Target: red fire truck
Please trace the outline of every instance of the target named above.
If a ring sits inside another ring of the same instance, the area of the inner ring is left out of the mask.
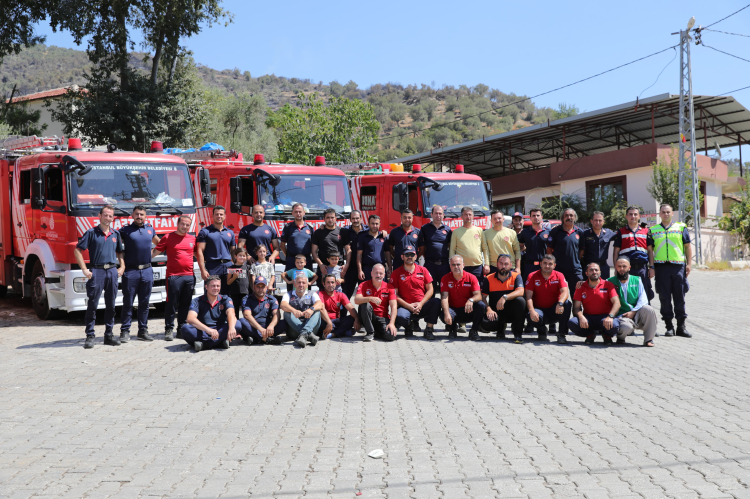
[[[187,164],[180,158],[162,154],[161,143],[154,143],[151,154],[118,151],[113,143],[104,151],[82,150],[80,139],[69,138],[66,149],[63,138],[41,138],[33,136],[8,139],[0,144],[0,272],[0,297],[6,293],[9,286],[31,300],[35,312],[41,319],[48,319],[62,311],[74,311],[87,309],[86,280],[75,261],[73,250],[83,233],[99,223],[98,216],[101,206],[109,204],[115,207],[114,229],[132,222],[130,215],[135,204],[147,207],[148,221],[160,235],[176,230],[178,215],[187,214],[193,221],[191,232],[195,232],[197,203],[195,193],[203,193],[199,198],[208,202],[209,179],[203,168],[195,169],[193,183]],[[162,255],[153,261],[155,280],[150,301],[155,304],[166,301],[166,258]],[[203,284],[196,264],[194,268],[198,280],[194,296],[203,295]],[[122,296],[118,294],[117,305],[121,305]],[[104,308],[103,297],[98,307]]]
[[[413,165],[411,172],[404,172],[403,166],[390,164],[358,165],[354,164],[337,166],[349,176],[353,194],[355,208],[360,210],[365,221],[370,214],[378,214],[381,218],[381,228],[389,231],[400,225],[400,211],[409,208],[414,214],[413,226],[419,227],[431,221],[430,215],[433,204],[443,206],[445,216],[444,225],[455,228],[462,226],[461,207],[468,206],[472,208],[475,216],[473,224],[486,229],[491,226],[490,216],[492,193],[489,182],[483,182],[480,176],[464,173],[463,165],[456,165],[454,172],[436,173],[423,173],[420,165]]]
[[[331,207],[337,211],[337,226],[348,226],[353,204],[345,173],[337,169],[326,167],[324,156],[316,157],[314,166],[266,163],[263,154],[255,154],[252,162],[244,162],[242,153],[232,151],[197,151],[174,154],[184,159],[194,171],[201,169],[208,174],[210,187],[210,199],[206,206],[198,209],[197,230],[212,224],[212,206],[223,205],[228,211],[225,223],[237,236],[242,227],[252,223],[252,207],[258,203],[265,208],[265,222],[272,226],[280,236],[285,225],[293,221],[292,206],[296,203],[302,203],[306,212],[305,221],[314,229],[324,224],[323,212]],[[281,274],[284,270],[284,254],[276,265],[276,283],[282,283]],[[277,295],[285,291],[285,286],[276,286]]]

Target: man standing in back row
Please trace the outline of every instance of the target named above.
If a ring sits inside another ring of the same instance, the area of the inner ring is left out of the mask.
[[[579,255],[582,267],[586,266],[590,263],[598,263],[601,270],[601,279],[609,279],[610,275],[610,268],[608,262],[610,241],[615,237],[615,233],[611,230],[603,227],[604,223],[604,214],[599,211],[595,211],[592,216],[591,223],[591,228],[585,230],[581,237],[579,245]]]
[[[213,224],[200,230],[197,237],[197,259],[203,280],[207,280],[210,275],[215,275],[220,277],[222,285],[221,294],[228,294],[228,289],[227,281],[228,267],[232,264],[231,251],[235,246],[235,237],[233,231],[224,226],[226,212],[223,206],[218,205],[213,207]]]
[[[406,209],[401,212],[401,225],[393,230],[390,234],[388,240],[390,251],[387,256],[390,263],[390,272],[404,264],[402,257],[405,248],[409,246],[416,247],[419,238],[420,230],[412,226],[414,214],[410,209]]]
[[[278,249],[279,245],[278,236],[275,229],[264,222],[265,210],[263,206],[259,204],[252,207],[252,223],[244,226],[240,231],[238,237],[238,246],[246,248],[253,263],[256,256],[253,250],[259,246],[265,246],[267,250],[267,261],[273,265],[279,254]],[[239,304],[234,305],[239,309]]]
[[[432,277],[434,282],[435,292],[439,293],[440,284],[443,276],[450,273],[449,259],[450,243],[452,236],[452,230],[443,223],[444,215],[444,211],[442,207],[438,205],[433,205],[431,213],[431,221],[421,227],[417,244],[419,251],[424,257],[425,267]]]
[[[556,263],[556,270],[564,275],[570,291],[570,297],[574,293],[576,284],[583,279],[582,269],[579,256],[580,248],[580,240],[584,232],[574,224],[577,220],[577,215],[574,209],[568,208],[563,211],[563,224],[550,230],[547,245],[548,246],[547,253],[555,255]]]
[[[312,255],[313,259],[318,266],[318,270],[323,277],[327,274],[328,258],[329,254],[334,254],[343,255],[344,243],[341,232],[341,228],[336,225],[337,214],[334,209],[329,208],[324,211],[324,217],[325,225],[320,227],[313,233],[312,240]],[[319,285],[324,284],[320,281]]]
[[[619,256],[626,256],[629,258],[631,267],[630,273],[635,276],[639,277],[645,289],[649,304],[654,297],[651,281],[648,275],[649,263],[647,243],[648,233],[648,229],[645,225],[641,226],[640,221],[640,209],[636,206],[631,206],[626,209],[627,226],[618,230],[613,241],[613,261],[616,262]]]
[[[499,210],[492,210],[491,215],[492,227],[485,230],[482,234],[482,250],[484,254],[485,263],[484,268],[484,275],[495,274],[499,270],[495,265],[500,255],[511,255],[511,269],[520,273],[521,255],[520,247],[515,230],[504,227],[504,214]]]
[[[463,222],[463,226],[454,230],[451,238],[449,255],[451,259],[455,256],[461,256],[463,261],[462,265],[464,271],[473,274],[477,279],[478,284],[482,283],[483,277],[482,238],[483,230],[479,227],[473,225],[474,213],[471,207],[466,206],[461,209],[461,217]]]

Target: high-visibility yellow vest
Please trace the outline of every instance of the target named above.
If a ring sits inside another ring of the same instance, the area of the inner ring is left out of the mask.
[[[683,232],[686,226],[684,223],[674,222],[666,229],[660,224],[650,227],[649,231],[654,243],[654,263],[668,263],[685,264],[685,258],[683,237]]]

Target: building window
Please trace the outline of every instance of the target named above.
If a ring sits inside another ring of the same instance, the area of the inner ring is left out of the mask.
[[[515,198],[499,200],[494,202],[494,208],[502,211],[503,215],[508,216],[512,216],[516,212],[524,213],[525,198],[521,197],[519,198]]]
[[[626,201],[627,197],[626,180],[626,176],[620,176],[588,181],[586,183],[586,199],[588,208],[597,207],[608,200],[621,201]]]

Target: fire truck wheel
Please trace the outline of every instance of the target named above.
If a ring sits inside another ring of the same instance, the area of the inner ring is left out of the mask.
[[[60,317],[60,311],[56,310],[50,309],[45,285],[45,279],[43,267],[40,261],[37,261],[34,266],[32,274],[32,292],[31,297],[32,301],[32,305],[37,316],[43,320],[50,320]]]

